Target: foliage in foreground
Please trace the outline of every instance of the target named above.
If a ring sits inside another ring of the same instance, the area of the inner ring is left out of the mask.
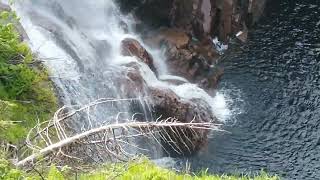
[[[3,142],[17,143],[26,136],[28,129],[36,124],[38,120],[40,121],[47,120],[54,111],[57,105],[57,101],[53,89],[52,85],[48,79],[48,75],[44,67],[36,61],[31,51],[27,45],[21,41],[19,34],[15,28],[15,23],[17,23],[17,19],[14,13],[8,12],[1,12],[0,15],[0,129],[3,133],[0,133],[0,141]]]
[[[40,179],[55,180],[67,180],[71,179],[90,180],[104,180],[108,179],[131,180],[165,180],[169,179],[176,180],[278,180],[279,178],[275,176],[269,176],[262,171],[260,175],[254,176],[243,176],[221,175],[210,175],[206,173],[202,173],[199,175],[192,175],[184,173],[178,173],[172,170],[167,169],[157,166],[148,160],[146,159],[142,159],[130,162],[125,164],[121,163],[109,165],[104,167],[99,170],[94,171],[84,174],[76,175],[73,173],[69,172],[68,168],[62,168],[61,172],[55,166],[51,166],[48,172],[40,176],[39,174],[28,174],[20,170],[15,169],[10,166],[9,162],[4,159],[0,159],[0,179],[8,180],[9,179],[29,179],[36,180]]]
[[[172,170],[167,169],[157,166],[153,163],[146,159],[131,162],[127,165],[123,165],[119,164],[110,166],[106,169],[90,173],[85,175],[81,175],[80,178],[82,180],[88,179],[97,180],[111,179],[130,180],[147,180],[151,179],[162,180],[170,179],[177,180],[252,180],[276,180],[279,178],[275,176],[269,176],[263,172],[259,175],[251,177],[252,176],[243,176],[221,175],[211,175],[205,172],[203,172],[198,175],[192,175],[184,173],[178,173]]]

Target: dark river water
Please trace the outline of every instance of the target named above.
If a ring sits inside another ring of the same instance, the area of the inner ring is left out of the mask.
[[[233,106],[241,109],[242,113],[234,116],[231,121],[223,128],[231,133],[215,133],[209,143],[208,150],[190,159],[193,168],[209,168],[209,171],[221,173],[248,172],[256,172],[262,169],[270,173],[275,173],[286,179],[320,179],[320,1],[288,1],[275,1],[267,9],[267,15],[251,33],[248,43],[232,50],[228,54],[222,64],[225,69],[225,74],[220,85],[221,90],[228,90],[230,98],[234,100]]]

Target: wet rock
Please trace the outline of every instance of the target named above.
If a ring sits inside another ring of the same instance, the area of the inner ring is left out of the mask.
[[[121,46],[122,55],[127,56],[132,56],[137,58],[142,62],[148,65],[151,70],[157,75],[158,74],[153,62],[153,57],[147,51],[137,40],[131,38],[127,38],[123,40],[122,39]]]
[[[122,21],[120,21],[119,26],[125,33],[128,33],[129,32],[129,28],[126,22]]]
[[[215,121],[215,118],[211,112],[210,107],[207,103],[204,102],[199,99],[187,100],[182,99],[169,89],[155,88],[150,88],[149,92],[155,109],[158,116],[161,116],[165,118],[170,117],[176,117],[179,121],[184,122],[190,122],[194,120],[194,122],[206,122]]]
[[[184,100],[180,98],[172,91],[168,89],[151,88],[149,92],[150,92],[156,118],[161,116],[163,120],[170,117],[175,117],[181,122],[187,123],[192,121],[198,123],[209,122],[217,122],[216,118],[213,115],[208,104],[198,99],[188,100]],[[173,133],[169,128],[166,130],[175,143],[167,141],[163,142],[164,147],[170,150],[170,155],[189,155],[194,153],[198,151],[207,141],[209,130],[196,130],[192,131],[189,129],[182,128],[178,130],[178,134]],[[181,154],[175,152],[172,147],[176,148],[179,151],[184,152]],[[166,134],[163,135],[166,136]]]
[[[256,23],[263,14],[266,3],[266,0],[249,0],[248,12],[250,20],[250,24],[249,25]]]
[[[120,7],[124,7],[126,13],[130,12],[133,14],[143,22],[146,23],[155,28],[163,26],[182,29],[189,34],[195,37],[201,41],[206,38],[218,36],[220,41],[227,42],[229,38],[233,36],[241,30],[243,23],[250,25],[256,22],[263,13],[266,0],[161,0],[143,1],[128,3],[127,0],[119,0]]]
[[[160,33],[160,37],[163,39],[160,39],[171,44],[178,48],[185,48],[188,44],[190,40],[189,36],[184,32],[180,30],[176,29],[167,29],[161,32]]]
[[[212,68],[217,64],[220,58],[221,54],[215,47],[212,40],[217,36],[217,40],[227,46],[229,39],[235,37],[243,42],[247,42],[248,31],[247,27],[257,20],[262,15],[265,4],[265,0],[260,1],[256,0],[165,0],[139,1],[126,4],[125,0],[119,0],[121,7],[126,7],[127,12],[132,14],[144,24],[148,24],[155,28],[151,33],[144,38],[147,43],[157,47],[166,47],[167,63],[171,73],[184,77],[193,83],[204,84],[208,87],[216,87],[216,82],[221,78],[215,78],[211,79]],[[220,74],[219,70],[216,74]]]
[[[145,42],[149,45],[154,47],[159,48],[164,44],[169,44],[177,48],[184,48],[189,44],[190,40],[190,38],[188,34],[183,30],[178,29],[174,28],[160,28],[162,29],[153,32],[149,34],[145,37]]]
[[[152,109],[152,117],[160,118],[164,120],[170,117],[175,118],[180,122],[199,122],[197,123],[210,122],[217,123],[218,121],[214,116],[209,105],[204,101],[200,99],[192,99],[188,100],[180,98],[176,93],[169,89],[161,87],[151,87],[147,85],[140,73],[137,63],[134,62],[126,65],[128,68],[125,72],[127,78],[117,81],[121,86],[120,90],[129,98],[132,97],[137,97],[137,91],[142,96],[149,96],[145,103],[151,105]],[[162,130],[162,135],[168,139],[173,139],[175,143],[163,140],[162,144],[167,151],[172,155],[189,155],[196,152],[207,143],[207,141],[209,130],[203,130],[197,129],[193,131],[187,128],[180,128],[175,130],[180,133],[175,133],[169,128]],[[132,102],[132,108],[139,109],[139,103]],[[141,117],[140,120],[146,120],[145,117]],[[179,149],[179,153],[175,152]]]
[[[243,25],[243,29],[236,34],[236,38],[242,42],[242,43],[246,43],[248,38],[248,29],[246,25],[244,23]]]
[[[212,69],[208,75],[208,77],[203,79],[204,80],[201,80],[200,86],[205,89],[216,89],[220,80],[224,73],[224,69],[222,68],[216,68]]]
[[[181,85],[189,82],[188,81],[188,80],[185,79],[181,77],[176,76],[172,76],[170,75],[168,76],[161,76],[160,75],[159,80],[170,83],[171,84],[177,85]]]
[[[213,49],[211,44],[206,45],[202,44],[192,45],[194,44],[188,44],[186,48],[179,48],[167,42],[167,49],[166,54],[169,60],[167,60],[172,72],[179,75],[184,77],[190,81],[196,83],[199,77],[205,77],[212,64],[216,63],[216,60],[219,56],[217,52]]]

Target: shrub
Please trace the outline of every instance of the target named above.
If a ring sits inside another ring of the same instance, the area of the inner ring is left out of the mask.
[[[38,120],[40,121],[47,120],[57,107],[57,101],[54,93],[52,84],[49,79],[47,71],[41,64],[37,64],[33,55],[27,44],[22,42],[18,33],[15,28],[15,24],[18,20],[15,14],[11,12],[2,12],[0,15],[0,129],[4,130],[0,136],[0,140],[5,141],[9,141],[12,143],[16,143],[25,136],[29,128],[35,125]]]

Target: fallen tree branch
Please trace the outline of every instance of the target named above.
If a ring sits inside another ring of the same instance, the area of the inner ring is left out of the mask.
[[[196,128],[202,128],[207,129],[218,130],[218,129],[214,124],[210,123],[181,123],[176,121],[170,122],[166,121],[154,122],[133,122],[114,124],[107,125],[89,130],[71,137],[69,137],[58,142],[50,145],[33,154],[18,162],[17,162],[16,166],[21,167],[25,165],[26,163],[33,162],[37,160],[37,158],[45,156],[53,152],[59,151],[60,149],[80,140],[88,137],[91,135],[97,134],[101,132],[111,132],[116,129],[128,129],[132,128],[137,129],[141,129],[138,131],[142,132],[146,130],[146,129],[150,129],[148,133],[152,132],[155,129],[163,128],[168,127],[173,127]]]

